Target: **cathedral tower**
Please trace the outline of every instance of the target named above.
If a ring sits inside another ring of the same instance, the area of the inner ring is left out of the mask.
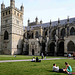
[[[10,55],[17,54],[21,54],[22,53],[22,49],[23,45],[22,47],[23,32],[23,20],[24,8],[22,4],[21,9],[22,10],[17,9],[15,6],[15,0],[10,0],[10,7],[5,8],[5,6],[3,2],[1,5],[1,40],[2,46],[1,44],[2,52],[1,50],[2,54],[12,54]]]

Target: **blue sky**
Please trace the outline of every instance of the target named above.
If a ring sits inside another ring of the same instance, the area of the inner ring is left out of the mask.
[[[71,17],[75,17],[75,0],[15,0],[15,5],[17,8],[21,8],[20,7],[22,4],[23,2],[24,8],[24,26],[27,26],[27,21],[29,18],[31,22],[36,20],[35,19],[37,16],[40,22],[41,19],[43,22],[44,23],[49,22],[51,18],[52,22],[53,21],[59,20],[57,19],[60,18],[60,20],[68,18],[67,17],[68,15],[71,19]],[[10,4],[10,0],[0,0],[0,4],[4,1],[6,7],[8,7]],[[0,7],[1,9],[1,5]]]

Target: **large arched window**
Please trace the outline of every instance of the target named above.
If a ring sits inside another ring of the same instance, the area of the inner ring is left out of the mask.
[[[67,50],[70,51],[75,51],[75,46],[73,42],[71,41],[70,41],[67,46]]]
[[[65,36],[65,29],[64,27],[61,31],[61,37],[64,38]]]
[[[4,40],[8,40],[9,39],[9,35],[7,31],[5,31],[4,34]]]
[[[55,40],[56,31],[55,28],[52,32],[52,39]]]
[[[70,31],[70,35],[75,35],[75,30],[73,26]]]

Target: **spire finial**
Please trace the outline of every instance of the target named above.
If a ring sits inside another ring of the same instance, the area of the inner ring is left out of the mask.
[[[58,18],[58,23],[60,23],[60,18]]]
[[[51,24],[51,18],[50,20],[50,26]]]
[[[35,20],[37,24],[38,21],[38,18],[36,16]]]
[[[67,22],[69,22],[69,15],[67,18]]]

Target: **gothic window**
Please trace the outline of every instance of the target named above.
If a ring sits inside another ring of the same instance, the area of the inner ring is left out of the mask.
[[[55,40],[56,30],[53,30],[52,35],[52,39]]]
[[[36,31],[36,38],[38,38],[38,31]]]
[[[70,51],[75,51],[75,46],[73,42],[71,41],[70,41],[67,46],[67,50]]]
[[[4,12],[3,15],[4,17]]]
[[[7,16],[7,11],[6,14]]]
[[[9,38],[8,32],[6,30],[4,33],[4,40],[8,40]]]
[[[10,11],[9,9],[9,13],[10,15]]]
[[[75,30],[73,26],[70,31],[70,35],[75,35]]]
[[[30,34],[28,30],[27,34],[27,38],[30,39]]]
[[[61,31],[61,37],[64,38],[65,36],[65,29],[64,27]]]

